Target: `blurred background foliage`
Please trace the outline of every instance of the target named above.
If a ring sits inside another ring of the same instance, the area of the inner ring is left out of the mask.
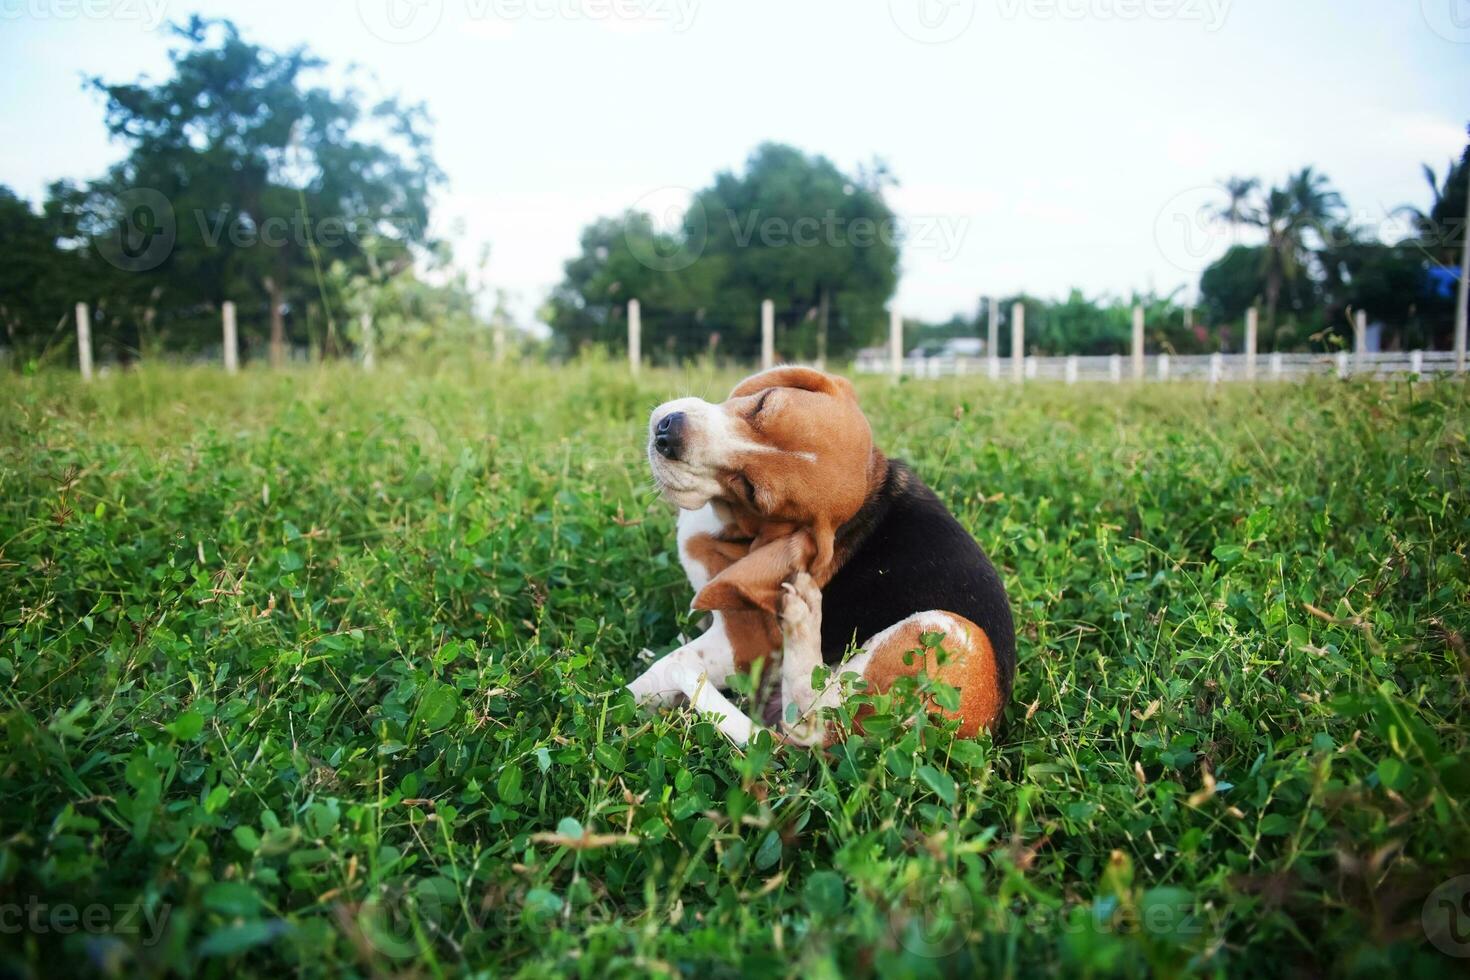
[[[355,84],[334,91],[317,82],[325,63],[301,47],[279,52],[251,43],[230,22],[196,19],[174,26],[173,75],[161,81],[86,80],[106,105],[106,127],[127,153],[110,171],[87,183],[57,181],[35,205],[0,185],[0,342],[22,368],[73,358],[72,308],[89,303],[99,360],[123,364],[155,353],[218,358],[221,303],[235,301],[246,358],[328,358],[359,353],[361,315],[371,313],[383,352],[435,353],[478,345],[566,357],[592,345],[617,351],[626,347],[628,299],[642,303],[645,357],[668,365],[699,356],[748,363],[758,355],[760,300],[775,303],[779,356],[796,359],[841,358],[882,340],[906,237],[915,232],[886,200],[898,180],[880,160],[846,174],[827,158],[773,142],[759,145],[739,169],[719,173],[705,189],[650,195],[623,213],[591,222],[535,324],[513,324],[502,297],[488,286],[486,255],[473,276],[431,232],[435,192],[445,180],[434,160],[427,110]],[[1220,183],[1218,208],[1193,216],[1236,244],[1202,273],[1195,300],[1175,293],[997,297],[1003,318],[1017,301],[1026,305],[1029,353],[1104,354],[1128,350],[1130,309],[1147,307],[1149,347],[1180,354],[1240,350],[1246,309],[1262,309],[1262,350],[1325,349],[1348,341],[1352,309],[1370,310],[1385,349],[1449,347],[1457,270],[1465,236],[1467,155],[1437,170],[1427,166],[1425,201],[1402,206],[1376,228],[1363,225],[1324,173],[1308,166],[1275,184],[1235,176]],[[986,336],[988,300],[978,286],[975,309],[944,322],[908,322],[909,349],[955,337]],[[1000,354],[1009,354],[1009,330],[1001,323]]]

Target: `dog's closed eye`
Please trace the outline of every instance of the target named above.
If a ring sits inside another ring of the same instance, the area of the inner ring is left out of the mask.
[[[752,423],[758,423],[762,414],[766,407],[775,389],[766,389],[760,396],[750,414],[747,416],[747,420]]]
[[[754,507],[758,507],[756,488],[750,479],[743,473],[735,473],[733,482],[744,501]]]

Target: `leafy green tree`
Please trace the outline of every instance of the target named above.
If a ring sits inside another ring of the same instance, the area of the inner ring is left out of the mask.
[[[1351,316],[1354,311],[1363,310],[1384,327],[1383,344],[1404,349],[1436,346],[1436,326],[1447,327],[1452,310],[1448,299],[1438,300],[1425,290],[1429,263],[1417,243],[1410,242],[1391,245],[1353,238],[1336,243],[1323,257],[1331,273],[1323,301],[1326,323],[1342,336],[1344,344],[1351,343]]]
[[[372,332],[372,348],[376,356],[427,354],[451,357],[462,356],[467,349],[493,350],[495,332],[476,312],[477,292],[470,284],[468,273],[454,266],[452,253],[446,243],[438,243],[417,263],[401,269],[384,260],[382,252],[395,253],[396,247],[368,237],[362,244],[368,267],[360,272],[339,261],[331,265],[325,278],[332,293],[342,298],[342,308],[349,322],[345,332],[358,347],[364,347],[362,317],[367,316]],[[513,331],[503,324],[507,340]],[[422,265],[426,275],[419,275],[417,265]]]
[[[1200,282],[1201,312],[1209,322],[1220,323],[1242,320],[1248,309],[1260,300],[1262,280],[1261,271],[1268,261],[1261,246],[1234,245],[1218,260],[1204,270]]]
[[[830,345],[845,352],[881,335],[884,307],[897,285],[900,227],[882,192],[893,181],[881,163],[854,176],[845,175],[824,156],[809,156],[790,146],[767,142],[752,152],[743,174],[721,172],[711,187],[697,195],[686,222],[686,236],[698,232],[691,222],[700,222],[706,230],[705,256],[726,259],[725,295],[753,309],[763,298],[773,299],[784,325],[812,334],[814,356],[824,360]]]
[[[0,253],[0,342],[12,348],[23,362],[54,361],[74,353],[73,304],[84,301],[91,309],[96,352],[100,357],[126,360],[135,355],[142,343],[142,335],[155,320],[159,286],[126,274],[90,246],[87,230],[79,220],[78,204],[86,193],[65,181],[52,184],[40,214],[7,189],[0,188],[0,237],[7,245]]]
[[[642,306],[645,337],[659,344],[644,346],[651,355],[688,355],[709,348],[711,336],[729,330],[728,323],[739,323],[739,312],[729,304],[717,308],[725,261],[714,257],[685,259],[683,233],[658,231],[648,214],[629,212],[620,217],[599,219],[581,233],[579,254],[565,264],[564,280],[553,290],[546,315],[563,355],[593,344],[615,349],[627,345],[626,303],[636,297]]]
[[[1046,356],[1127,354],[1131,349],[1132,310],[1141,304],[1145,312],[1147,350],[1177,353],[1193,352],[1202,348],[1188,324],[1189,316],[1178,300],[1179,290],[1167,295],[1152,293],[1135,294],[1129,298],[1102,296],[1093,299],[1075,289],[1059,302],[1026,294],[998,298],[999,323],[997,353],[1001,358],[1012,356],[1010,320],[1014,304],[1021,303],[1026,309],[1026,353]],[[973,317],[954,317],[938,325],[907,321],[905,328],[906,348],[937,347],[944,340],[959,336],[988,337],[988,303],[983,303]]]
[[[1031,296],[1012,297],[1001,302],[1003,325],[999,335],[1000,356],[1011,356],[1009,320],[1012,303],[1019,301],[1026,306],[1026,344],[1028,353],[1056,356],[1069,355],[1095,356],[1113,354],[1127,354],[1131,351],[1133,310],[1141,305],[1145,316],[1145,348],[1151,352],[1192,353],[1215,349],[1209,341],[1201,340],[1192,326],[1191,315],[1178,300],[1180,289],[1164,296],[1151,291],[1124,297],[1101,296],[1091,300],[1078,290],[1072,290],[1064,300],[1054,302]]]
[[[75,254],[58,248],[55,224],[7,187],[0,185],[0,240],[6,244],[0,251],[0,329],[4,345],[26,357],[35,356],[43,346],[58,336],[74,297],[70,289],[77,279]]]
[[[898,222],[881,193],[890,180],[882,167],[847,177],[826,159],[775,144],[764,144],[752,154],[743,173],[720,173],[710,187],[695,195],[680,227],[664,232],[645,214],[636,212],[597,221],[584,231],[578,256],[566,263],[564,278],[552,294],[546,316],[563,352],[590,342],[621,348],[626,342],[626,303],[638,298],[643,311],[646,350],[673,358],[715,350],[748,360],[760,350],[759,304],[771,298],[777,310],[779,347],[784,355],[817,356],[846,352],[880,337],[885,326],[884,306],[897,284]]]
[[[407,268],[412,248],[427,242],[429,192],[442,178],[430,155],[424,110],[388,99],[367,107],[360,91],[332,92],[307,80],[323,63],[301,48],[279,53],[245,41],[231,22],[195,18],[173,30],[183,45],[172,53],[173,76],[158,84],[90,82],[106,99],[106,123],[111,136],[129,146],[128,156],[103,179],[68,193],[63,206],[72,211],[78,228],[113,264],[135,276],[154,297],[150,309],[162,304],[197,332],[224,299],[236,299],[246,316],[264,304],[273,363],[284,359],[287,313],[303,309],[325,323],[328,347],[336,341],[340,301],[326,292],[324,270],[334,263],[365,270],[362,240],[373,237],[383,262]]]
[[[1264,289],[1263,271],[1272,264],[1267,246],[1236,245],[1203,272],[1200,283],[1200,313],[1202,321],[1214,328],[1217,333],[1223,328],[1229,330],[1244,321],[1248,309],[1261,303]],[[1308,276],[1296,276],[1280,284],[1282,303],[1294,313],[1288,322],[1263,322],[1260,343],[1262,350],[1289,350],[1320,325],[1322,292],[1318,282]],[[1242,330],[1234,336],[1244,336]]]
[[[1036,353],[1095,355],[1126,352],[1131,346],[1131,308],[1125,304],[1107,301],[1096,303],[1089,300],[1078,290],[1072,290],[1064,301],[1056,303],[1028,302],[1026,328],[1028,348]]]

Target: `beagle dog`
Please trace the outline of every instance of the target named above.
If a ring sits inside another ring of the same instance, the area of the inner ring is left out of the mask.
[[[994,725],[1011,693],[1015,661],[1014,628],[1006,592],[990,560],[938,498],[903,462],[888,459],[877,449],[851,383],[842,378],[802,367],[781,367],[746,378],[721,405],[687,397],[662,404],[651,415],[647,456],[661,495],[678,507],[678,555],[696,593],[692,608],[711,612],[708,631],[657,661],[627,686],[640,703],[666,705],[685,697],[739,746],[748,743],[757,725],[723,696],[732,675],[779,660],[779,699],[765,716],[786,742],[821,746],[841,737],[822,715],[854,690],[850,674],[862,678],[868,694],[886,692],[898,677],[926,671],[959,691],[958,708],[932,710],[959,719],[959,735],[969,737]],[[832,666],[820,688],[813,686],[814,668]]]

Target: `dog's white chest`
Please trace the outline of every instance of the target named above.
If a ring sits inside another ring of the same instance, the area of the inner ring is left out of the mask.
[[[688,546],[689,540],[700,535],[720,535],[729,524],[728,514],[719,513],[716,503],[710,503],[696,510],[680,510],[677,522],[677,542],[679,558],[693,589],[696,593],[706,585],[711,577],[705,566],[691,557]]]

